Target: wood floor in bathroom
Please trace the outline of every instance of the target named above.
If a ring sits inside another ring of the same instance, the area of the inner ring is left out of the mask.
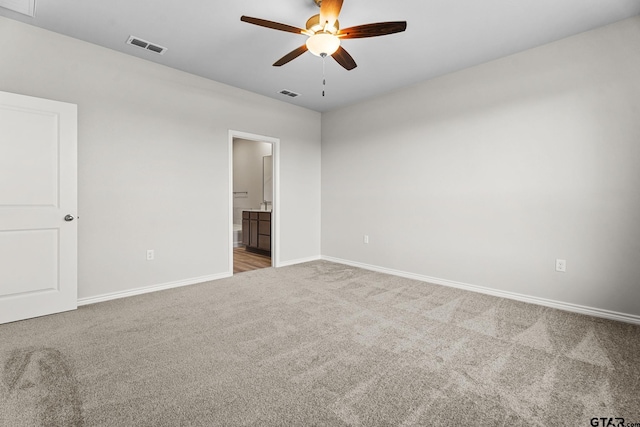
[[[271,267],[271,257],[246,251],[244,247],[240,247],[238,248],[234,248],[233,254],[234,268],[234,274],[263,268]]]

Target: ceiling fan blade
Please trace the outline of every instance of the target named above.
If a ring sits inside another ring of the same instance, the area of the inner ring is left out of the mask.
[[[264,27],[278,30],[288,32],[299,34],[303,34],[305,30],[285,24],[275,22],[258,18],[249,17],[244,15],[241,17],[241,21]]]
[[[281,58],[272,65],[275,66],[281,66],[287,63],[301,55],[307,51],[308,49],[306,45],[302,45],[302,46],[292,51]]]
[[[332,57],[343,67],[348,70],[351,70],[357,67],[357,65],[354,60],[351,56],[345,49],[340,46],[336,52],[332,54]]]
[[[327,22],[329,25],[329,27],[333,27],[337,19],[343,4],[343,0],[322,0],[320,11],[320,23],[324,26]]]
[[[405,31],[407,26],[406,21],[396,21],[392,22],[386,22],[367,24],[348,28],[339,31],[338,36],[342,39],[364,38],[387,35]]]

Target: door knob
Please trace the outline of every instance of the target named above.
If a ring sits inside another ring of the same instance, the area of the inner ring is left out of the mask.
[[[74,216],[73,216],[69,214],[67,214],[64,218],[65,221],[69,222],[74,220]]]

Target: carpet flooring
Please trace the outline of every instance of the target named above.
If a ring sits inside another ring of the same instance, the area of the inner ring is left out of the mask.
[[[396,277],[323,261],[275,269],[270,268],[243,273],[228,279],[81,307],[76,311],[0,325],[0,425],[5,426],[523,426],[591,426],[593,418],[624,418],[627,424],[640,423],[640,327]]]

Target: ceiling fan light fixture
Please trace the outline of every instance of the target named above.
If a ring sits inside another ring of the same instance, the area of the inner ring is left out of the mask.
[[[311,53],[317,56],[329,56],[336,52],[340,46],[340,39],[336,36],[332,34],[328,33],[318,33],[309,37],[306,42],[306,46]]]

